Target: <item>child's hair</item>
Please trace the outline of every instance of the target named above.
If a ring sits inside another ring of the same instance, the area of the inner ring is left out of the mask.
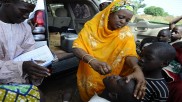
[[[169,29],[163,29],[161,30],[160,30],[157,36],[159,36],[159,35],[164,33],[168,35],[168,37],[171,37],[171,33]]]
[[[157,36],[159,41],[160,42],[171,42],[171,36],[172,34],[169,29],[163,29],[161,30],[160,30]],[[166,39],[162,39],[159,37],[168,37],[168,39],[164,38]]]
[[[122,91],[118,93],[118,98],[117,102],[140,102],[140,100],[136,99],[134,96],[134,90],[136,85],[136,81],[132,79],[132,81],[131,79],[129,83],[126,83],[126,80],[119,80],[120,85],[122,89]]]
[[[169,63],[170,61],[174,60],[176,53],[176,52],[174,48],[174,47],[169,44],[165,42],[156,42],[148,46],[147,47],[148,51],[149,49],[155,51],[155,52],[161,60],[166,61]]]
[[[144,38],[141,42],[140,46],[140,50],[142,50],[145,44],[149,44],[147,45],[154,43],[154,42],[158,42],[158,39],[155,37],[146,37],[148,38]]]
[[[138,102],[138,101],[134,96],[134,91],[136,83],[134,79],[132,79],[127,83],[126,84],[126,79],[125,77],[121,77],[117,75],[110,75],[112,76],[107,76],[107,77],[103,79],[103,82],[105,86],[105,90],[102,92],[101,97],[102,97],[111,101],[112,102]]]

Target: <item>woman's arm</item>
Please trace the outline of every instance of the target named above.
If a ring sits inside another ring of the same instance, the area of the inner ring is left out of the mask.
[[[129,80],[131,79],[135,79],[137,82],[137,84],[135,88],[134,95],[136,97],[138,98],[136,99],[144,98],[145,95],[146,83],[143,73],[139,65],[138,64],[138,59],[136,57],[132,56],[128,56],[127,58],[126,56],[126,61],[125,63],[130,67],[134,69],[134,72],[126,77],[127,79],[126,83],[127,82],[131,81]]]
[[[92,56],[88,53],[82,49],[80,48],[73,48],[73,52],[75,55],[76,56],[81,60],[85,62],[86,63],[87,63],[96,71],[102,75],[103,75],[107,74],[111,72],[111,67],[105,62],[100,61],[94,57]]]

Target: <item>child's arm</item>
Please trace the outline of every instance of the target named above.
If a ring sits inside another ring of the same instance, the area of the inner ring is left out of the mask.
[[[169,30],[171,30],[176,26],[174,25],[182,19],[182,16],[176,18],[170,22],[169,23]]]

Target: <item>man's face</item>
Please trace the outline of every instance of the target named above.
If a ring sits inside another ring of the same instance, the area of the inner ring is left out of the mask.
[[[110,14],[108,20],[109,18],[108,24],[108,28],[111,30],[115,30],[119,28],[121,28],[128,24],[128,23],[131,19],[133,17],[133,13],[131,11],[124,9],[122,10],[120,10],[116,12]]]
[[[18,1],[14,3],[9,3],[9,7],[7,11],[9,13],[7,14],[10,22],[13,23],[20,23],[24,21],[26,18],[27,20],[31,11],[32,13],[33,9],[34,11],[35,5],[27,3],[20,1]]]

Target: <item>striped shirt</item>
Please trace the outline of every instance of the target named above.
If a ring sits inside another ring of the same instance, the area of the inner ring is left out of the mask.
[[[166,102],[169,94],[169,92],[166,82],[164,78],[157,79],[149,78],[145,78],[146,80],[147,86],[146,84],[147,89],[146,90],[146,94],[143,100],[141,101],[144,102]]]

